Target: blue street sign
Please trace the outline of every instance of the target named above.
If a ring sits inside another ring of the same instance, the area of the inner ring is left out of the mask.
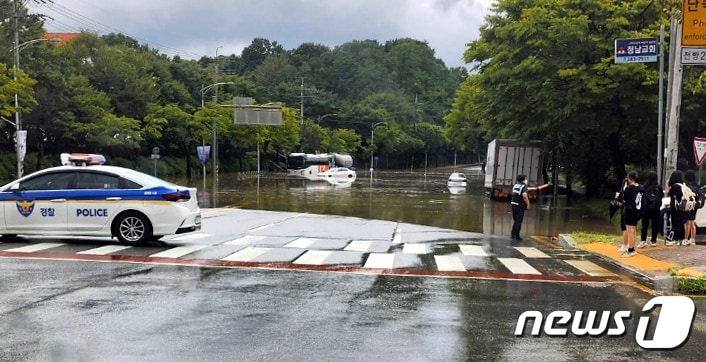
[[[635,39],[616,39],[615,44],[615,64],[628,63],[633,63],[656,62],[658,57],[658,38],[637,38]]]

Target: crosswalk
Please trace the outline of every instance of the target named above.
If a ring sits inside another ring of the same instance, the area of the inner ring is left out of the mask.
[[[20,257],[40,254],[47,259],[55,255],[64,259],[71,259],[72,254],[83,260],[115,255],[140,257],[143,262],[171,260],[176,264],[181,260],[192,265],[199,260],[239,263],[241,267],[251,263],[256,268],[259,263],[292,265],[300,268],[304,266],[342,266],[356,268],[360,270],[425,270],[442,273],[475,272],[491,272],[529,276],[552,275],[603,277],[613,277],[617,275],[589,259],[587,254],[559,252],[538,246],[522,246],[482,244],[473,241],[439,244],[426,242],[397,243],[393,241],[372,240],[317,239],[308,237],[290,238],[276,238],[257,235],[235,235],[231,237],[218,236],[206,233],[194,233],[163,240],[159,246],[133,247],[118,245],[95,245],[91,243],[53,242],[0,242],[0,257]]]

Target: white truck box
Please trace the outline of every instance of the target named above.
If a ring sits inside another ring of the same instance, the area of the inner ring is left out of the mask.
[[[542,165],[543,161],[542,152],[541,141],[524,141],[509,139],[495,139],[488,144],[485,171],[485,182],[486,194],[492,199],[506,199],[512,193],[512,187],[516,181],[517,175],[522,174],[527,175],[529,186],[536,186],[542,183]]]

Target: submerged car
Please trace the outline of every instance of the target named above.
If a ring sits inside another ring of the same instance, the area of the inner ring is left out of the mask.
[[[75,236],[105,236],[116,237],[120,243],[131,246],[138,245],[169,235],[194,231],[201,229],[201,212],[198,205],[196,189],[176,185],[164,180],[130,169],[114,166],[103,165],[104,159],[101,155],[87,154],[62,154],[62,166],[48,168],[31,174],[0,187],[1,214],[0,223],[0,234],[4,237],[13,237],[20,234],[32,235]]]
[[[324,172],[318,173],[318,177],[324,179],[329,180],[333,180],[341,182],[351,182],[355,181],[356,177],[355,171],[348,168],[342,167],[336,167],[328,170]]]
[[[454,172],[449,177],[447,182],[447,186],[452,187],[466,187],[467,185],[467,178],[465,174],[464,173],[460,173]]]

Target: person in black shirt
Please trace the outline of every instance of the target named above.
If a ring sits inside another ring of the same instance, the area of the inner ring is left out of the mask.
[[[656,246],[657,237],[660,227],[660,215],[662,203],[662,199],[664,196],[664,192],[661,186],[658,182],[658,175],[654,170],[647,173],[647,180],[644,186],[645,192],[643,200],[645,210],[642,219],[641,240],[637,247],[642,248],[648,246]],[[647,241],[648,232],[651,232],[651,241]]]
[[[628,173],[628,184],[623,193],[623,212],[626,228],[627,245],[628,249],[622,255],[622,257],[631,257],[636,255],[635,249],[636,235],[636,226],[643,214],[643,200],[644,190],[642,186],[637,182],[638,176],[637,172],[632,171]]]
[[[681,185],[684,181],[684,176],[683,172],[679,170],[674,170],[668,181],[668,186],[667,193],[670,197],[670,201],[671,223],[673,228],[674,234],[673,240],[665,240],[665,245],[670,246],[679,245],[684,238],[685,234],[684,226],[685,222],[685,212],[681,210],[677,207],[677,202],[682,199],[683,195]]]
[[[511,236],[512,240],[521,241],[520,232],[525,210],[529,209],[530,205],[529,199],[527,193],[529,189],[527,185],[527,175],[519,174],[516,179],[517,180],[512,190],[511,200],[513,221],[511,232]]]

